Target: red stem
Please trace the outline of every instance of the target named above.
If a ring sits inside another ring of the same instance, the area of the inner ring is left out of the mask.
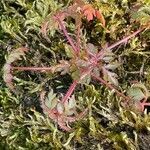
[[[62,103],[65,103],[71,95],[72,94],[74,90],[77,85],[78,81],[77,83],[77,80],[74,80],[74,81],[70,86],[67,92],[63,98],[62,101]]]
[[[56,16],[58,22],[61,27],[62,30],[68,41],[72,47],[75,53],[78,53],[78,49],[73,42],[70,36],[69,36],[67,31],[61,20],[60,20],[58,16]]]
[[[114,87],[110,84],[109,84],[104,80],[102,78],[98,77],[93,74],[91,74],[93,78],[94,78],[99,81],[104,85],[110,89],[115,91],[117,95],[127,100],[127,101],[131,100],[130,97],[125,96],[124,94],[120,92]]]
[[[63,103],[65,103],[69,98],[73,92],[78,83],[78,81],[82,80],[86,75],[90,73],[92,69],[90,67],[90,69],[83,71],[81,75],[79,80],[74,80],[74,81],[70,86],[65,96],[63,97],[62,102]]]
[[[105,49],[110,50],[121,44],[126,42],[130,39],[135,36],[143,30],[143,28],[141,28],[139,29],[132,34],[115,43]],[[100,51],[97,56],[98,56],[98,59],[101,55],[101,51]]]

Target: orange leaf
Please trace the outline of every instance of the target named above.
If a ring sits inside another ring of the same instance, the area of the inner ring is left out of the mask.
[[[106,25],[105,20],[101,12],[97,10],[96,13],[96,18],[99,19],[103,26],[104,27],[105,27],[105,23]]]
[[[84,15],[87,19],[89,21],[94,20],[92,19],[96,16],[96,12],[94,8],[89,4],[85,5],[84,5],[82,9]]]

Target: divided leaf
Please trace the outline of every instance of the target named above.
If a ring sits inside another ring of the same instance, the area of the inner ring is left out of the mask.
[[[116,86],[118,86],[118,83],[117,76],[118,78],[117,74],[109,71],[104,68],[103,67],[103,72],[104,78],[107,82],[108,81]]]
[[[83,6],[82,9],[84,15],[87,19],[89,21],[93,20],[93,19],[96,15],[95,9],[91,6],[93,5],[87,4]]]
[[[22,57],[20,56],[24,56],[26,51],[28,51],[28,49],[24,47],[21,47],[15,50],[11,51],[6,60],[6,62],[3,68],[3,78],[7,86],[13,91],[14,91],[14,87],[12,82],[13,78],[13,75],[11,73],[11,64],[15,61],[16,61]]]
[[[3,68],[3,79],[7,86],[13,91],[14,91],[14,87],[12,82],[13,78],[13,77],[11,73],[11,65],[9,64],[5,64]]]
[[[145,98],[145,96],[141,89],[137,88],[131,88],[127,91],[127,95],[131,97],[133,100],[138,101],[139,101]]]
[[[105,20],[101,12],[102,11],[99,11],[93,8],[94,7],[90,4],[85,4],[82,8],[83,14],[87,19],[89,21],[93,20],[95,16],[100,22],[101,22],[103,27],[105,27]]]
[[[135,10],[132,12],[132,16],[131,16],[133,20],[137,20],[136,21],[141,23],[141,25],[145,25],[149,27],[150,27],[150,6],[146,6],[142,7],[135,11]]]
[[[104,52],[104,57],[103,55],[102,60],[106,63],[108,63],[114,60],[115,56],[115,54],[109,50],[106,49]]]
[[[51,90],[48,94],[48,96],[45,100],[45,104],[48,108],[52,109],[55,108],[58,102],[56,96],[57,95],[53,93],[53,90]]]
[[[10,64],[17,60],[19,60],[21,57],[22,56],[26,55],[25,54],[26,51],[27,53],[28,49],[29,48],[21,47],[17,49],[16,49],[12,51],[11,51],[6,60],[6,64]]]
[[[87,43],[87,49],[88,53],[92,55],[96,55],[98,51],[96,47],[91,43]]]
[[[111,63],[113,64],[108,64],[104,66],[105,68],[106,69],[110,70],[114,70],[118,68],[120,64],[118,63]]]
[[[64,105],[62,103],[58,103],[57,106],[57,110],[59,114],[63,114],[64,112]]]
[[[141,83],[135,83],[137,84],[133,84],[132,86],[127,92],[128,95],[134,99],[132,100],[139,101],[140,101],[145,98],[146,100],[150,95],[150,93],[145,86]]]
[[[68,115],[73,115],[75,113],[76,103],[74,95],[72,95],[70,99],[64,104],[65,108],[65,114]]]
[[[108,81],[109,81],[116,86],[118,86],[117,74],[111,72],[107,72],[108,77]]]

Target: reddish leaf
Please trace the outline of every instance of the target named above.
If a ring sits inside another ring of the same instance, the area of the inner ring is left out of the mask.
[[[106,25],[105,20],[101,12],[97,10],[96,11],[96,17],[99,21],[100,19],[101,24],[102,22],[103,27],[105,27],[105,23]]]
[[[93,20],[94,17],[96,17],[96,12],[94,8],[89,4],[87,4],[83,6],[82,9],[84,15],[87,19],[89,21]]]
[[[100,23],[101,22],[103,27],[105,27],[105,20],[101,12],[93,8],[92,5],[88,4],[87,4],[83,6],[82,9],[84,15],[87,19],[89,21],[93,20],[94,17],[96,17],[99,21],[100,19]]]
[[[16,61],[22,57],[20,56],[24,56],[26,51],[28,51],[28,48],[22,47],[19,48],[15,50],[11,51],[7,58],[6,62],[3,68],[3,73],[4,71],[3,78],[6,84],[11,90],[15,92],[14,89],[13,82],[12,84],[13,76],[11,73],[11,68],[12,70],[11,64],[15,61]]]
[[[13,78],[12,74],[11,73],[11,65],[9,64],[5,64],[3,68],[4,76],[3,74],[3,79],[7,86],[13,91],[14,91],[14,87],[12,82]]]

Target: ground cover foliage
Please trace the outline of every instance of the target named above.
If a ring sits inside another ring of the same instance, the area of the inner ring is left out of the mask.
[[[150,84],[149,50],[150,40],[150,0],[95,0],[91,1],[43,0],[0,0],[0,61],[1,59],[0,84],[0,149],[18,149],[22,150],[31,149],[101,149],[110,150],[115,149],[119,150],[150,149],[150,145],[149,141],[150,137],[149,94]],[[68,37],[64,33],[63,26],[74,44],[70,44]],[[75,88],[74,90],[68,90],[72,82]],[[35,69],[35,67],[50,67],[47,69]],[[93,70],[88,70],[93,63],[95,65]],[[75,1],[79,6],[72,7]],[[116,42],[123,40],[121,43],[115,46]],[[34,67],[26,69],[22,67]],[[99,59],[97,64],[95,59]],[[64,95],[68,92],[67,96]]]

